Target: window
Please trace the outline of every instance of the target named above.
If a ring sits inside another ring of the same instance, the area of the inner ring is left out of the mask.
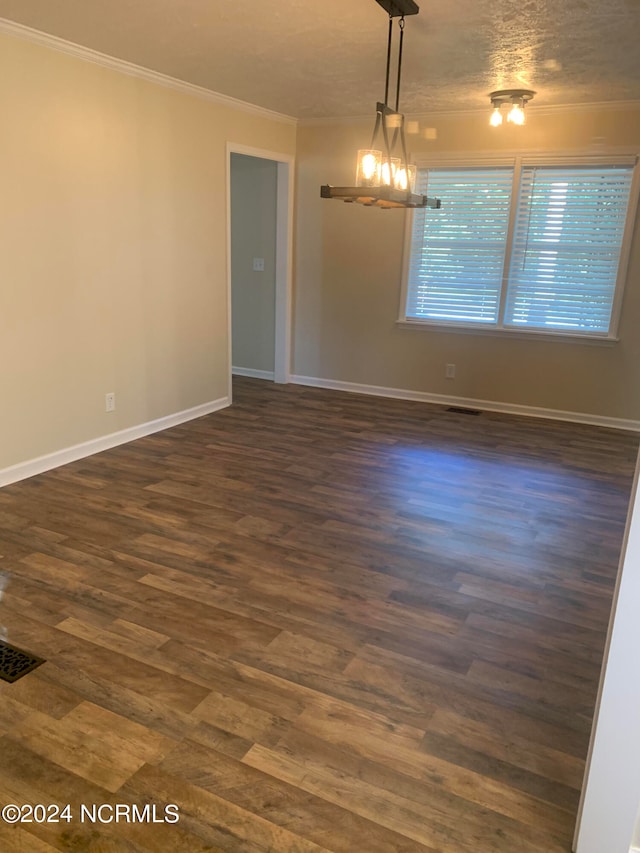
[[[419,169],[419,191],[442,199],[441,210],[417,209],[413,214],[407,276],[404,320],[409,322],[595,337],[613,337],[623,275],[625,238],[634,166],[632,162],[613,165],[599,163],[529,164],[518,161],[508,165]]]

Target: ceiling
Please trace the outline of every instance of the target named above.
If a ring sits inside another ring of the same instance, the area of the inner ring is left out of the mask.
[[[132,0],[0,0],[0,16],[98,51],[241,100],[302,119],[369,115],[383,95],[388,16],[373,0]],[[640,0],[425,0],[418,0],[422,10],[406,20],[401,109],[408,114],[488,107],[487,93],[503,87],[535,88],[537,106],[640,99]]]

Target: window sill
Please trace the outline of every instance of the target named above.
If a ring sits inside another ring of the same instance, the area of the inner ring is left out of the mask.
[[[450,334],[466,334],[508,338],[522,340],[539,340],[545,342],[555,341],[563,343],[608,346],[613,346],[619,341],[619,337],[594,335],[580,335],[561,332],[528,330],[499,328],[476,325],[462,325],[415,320],[401,319],[396,321],[396,325],[402,329],[417,331],[442,332]]]

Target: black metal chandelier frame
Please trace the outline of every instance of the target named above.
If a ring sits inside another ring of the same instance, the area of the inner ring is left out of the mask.
[[[374,149],[381,134],[384,145],[383,152],[383,160],[391,177],[392,171],[392,153],[399,149],[400,157],[400,166],[408,180],[409,175],[404,116],[399,110],[404,32],[405,17],[416,14],[420,11],[414,0],[375,0],[389,15],[384,102],[378,102],[376,106],[376,118],[370,148]],[[380,207],[384,209],[395,208],[440,208],[440,200],[421,194],[414,193],[409,186],[407,181],[407,189],[399,189],[391,185],[335,187],[330,185],[321,185],[321,197],[339,199],[346,202]],[[399,41],[396,80],[396,95],[395,110],[389,106],[390,75],[393,39],[393,20],[399,18]],[[388,133],[391,127],[394,133]]]

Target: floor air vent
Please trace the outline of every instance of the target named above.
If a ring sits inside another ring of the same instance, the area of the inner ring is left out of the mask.
[[[479,410],[462,407],[451,406],[447,408],[447,411],[455,413],[470,415],[474,415],[476,416],[482,414],[481,410]]]
[[[16,681],[33,670],[45,661],[44,659],[30,654],[13,646],[6,642],[0,640],[0,679],[7,682],[12,683]]]

